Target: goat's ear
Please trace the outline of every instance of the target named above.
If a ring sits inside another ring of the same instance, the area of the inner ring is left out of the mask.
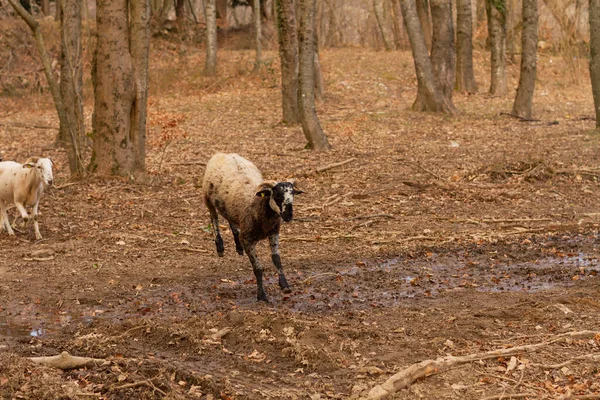
[[[256,196],[259,197],[270,197],[272,193],[272,189],[264,189],[257,192],[256,191]]]
[[[33,168],[37,165],[36,164],[32,162],[28,162],[24,164],[23,163],[23,168]]]

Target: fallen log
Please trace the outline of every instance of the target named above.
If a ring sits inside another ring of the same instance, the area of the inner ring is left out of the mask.
[[[91,368],[109,365],[111,362],[105,359],[100,359],[85,357],[73,356],[64,350],[60,355],[52,356],[32,357],[28,358],[35,363],[41,364],[63,370],[82,368]]]

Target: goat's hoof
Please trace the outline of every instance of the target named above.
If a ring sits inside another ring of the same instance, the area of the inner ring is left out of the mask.
[[[244,255],[244,250],[242,249],[236,249],[237,253],[240,255]]]
[[[282,288],[283,293],[288,294],[292,293],[292,291],[290,287],[289,286],[287,287]]]
[[[224,252],[217,252],[219,257],[224,257]]]
[[[257,301],[262,301],[266,303],[269,303],[269,300],[265,293],[263,292],[264,293],[259,293],[257,296]]]

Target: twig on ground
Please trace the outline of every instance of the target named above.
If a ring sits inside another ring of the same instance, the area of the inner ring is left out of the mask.
[[[330,276],[328,275],[334,276],[338,276],[339,274],[340,273],[326,272],[324,273],[320,273],[312,276],[303,281],[302,283],[305,284],[309,283],[312,279],[323,276]]]
[[[189,161],[185,162],[173,162],[168,165],[184,166],[193,165],[197,165],[206,166],[206,162],[200,161]]]
[[[32,357],[28,358],[35,363],[41,364],[56,368],[63,370],[81,368],[90,368],[108,365],[112,362],[105,359],[98,359],[86,357],[73,356],[65,351],[58,355],[54,356]]]
[[[101,343],[104,343],[115,340],[120,339],[125,337],[132,332],[139,329],[147,327],[147,325],[138,325],[138,326],[131,328],[124,332],[116,336],[112,336],[104,338]]]
[[[580,331],[576,332],[571,332],[559,335],[549,340],[537,344],[525,345],[479,353],[463,356],[451,356],[441,357],[434,360],[430,359],[412,365],[402,370],[388,379],[385,383],[376,386],[371,389],[367,398],[368,400],[383,399],[400,390],[409,386],[417,380],[428,376],[448,370],[456,366],[476,361],[489,359],[499,357],[506,357],[529,352],[533,352],[551,344],[570,338],[573,339],[581,339],[594,337],[600,333],[597,331]]]
[[[0,126],[10,127],[25,128],[43,129],[54,130],[59,130],[59,128],[57,127],[52,126],[40,125],[33,124],[33,125],[18,123],[11,123],[13,124],[5,123],[0,123]]]
[[[480,220],[485,223],[503,223],[524,222],[537,222],[550,221],[554,221],[550,218],[526,218],[504,219],[484,219]]]
[[[178,250],[191,252],[204,253],[209,253],[209,251],[205,249],[194,248],[190,247],[179,247],[174,249]]]
[[[59,190],[72,186],[76,185],[80,183],[79,181],[75,182],[69,182],[61,185],[55,186],[54,187],[55,190]]]
[[[501,393],[503,394],[488,396],[480,399],[483,400],[506,400],[522,398],[533,396],[537,396],[536,395],[535,393],[521,393],[511,394]]]
[[[368,215],[358,216],[350,219],[353,220],[369,219],[376,218],[386,218],[395,219],[395,216],[388,214],[370,214],[372,215]]]
[[[512,117],[518,119],[523,122],[541,122],[541,120],[537,119],[526,118],[516,115],[510,113],[502,112],[501,111],[500,115],[504,115]]]
[[[346,165],[357,160],[356,158],[351,158],[344,161],[330,164],[328,165],[316,168],[316,173],[320,173],[330,169]]]
[[[280,239],[281,242],[287,241],[292,242],[296,241],[303,242],[316,242],[325,240],[346,239],[350,239],[355,238],[358,236],[347,234],[343,234],[341,235],[333,235],[310,237],[285,237]]]
[[[163,395],[163,396],[167,396],[167,393],[162,390],[158,388],[153,384],[151,379],[140,381],[139,381],[122,385],[118,386],[115,386],[110,389],[112,391],[121,390],[130,388],[134,388],[140,386],[147,386],[152,389],[157,391]]]
[[[440,176],[433,172],[427,169],[417,162],[403,159],[401,159],[398,161],[407,163],[412,165],[416,167],[422,171],[432,176],[438,180],[443,181],[443,180]]]
[[[561,368],[570,364],[576,361],[585,360],[596,361],[600,361],[600,353],[589,353],[591,354],[586,354],[575,357],[558,364],[545,364],[535,363],[529,364],[534,367],[538,367],[544,369],[556,369]]]

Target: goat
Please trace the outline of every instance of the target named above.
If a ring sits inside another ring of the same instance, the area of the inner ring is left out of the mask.
[[[259,301],[268,301],[263,286],[263,268],[257,257],[255,247],[259,241],[268,238],[271,250],[271,259],[278,271],[280,287],[284,293],[292,293],[284,274],[279,253],[279,234],[281,219],[288,223],[292,220],[294,195],[304,193],[291,182],[264,181],[261,173],[255,165],[239,155],[218,153],[211,158],[207,164],[203,182],[203,194],[206,205],[210,213],[218,256],[223,257],[224,247],[219,228],[218,213],[229,222],[234,238],[237,253],[243,255],[245,251],[252,265],[258,288],[257,297]]]
[[[25,206],[32,206],[35,234],[37,240],[42,239],[39,229],[38,218],[39,214],[38,209],[40,200],[45,186],[53,184],[52,160],[48,158],[41,158],[33,157],[26,160],[24,164],[11,161],[6,161],[0,162],[0,227],[4,228],[10,236],[15,234],[10,224],[6,210],[10,204],[14,204],[24,221],[27,222],[29,218]]]

